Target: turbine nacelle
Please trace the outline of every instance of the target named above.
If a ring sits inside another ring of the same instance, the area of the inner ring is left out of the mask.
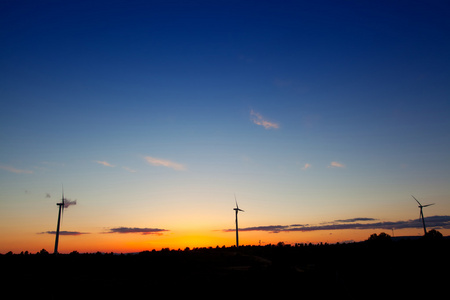
[[[238,206],[237,202],[236,195],[234,195],[235,197],[236,208],[234,208],[232,209],[236,211],[236,212],[240,211],[244,212],[244,210],[240,209]]]

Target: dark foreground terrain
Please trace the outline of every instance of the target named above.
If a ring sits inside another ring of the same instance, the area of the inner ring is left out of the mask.
[[[81,254],[75,253],[63,255],[37,254],[14,254],[0,255],[2,292],[12,299],[107,299],[198,298],[218,299],[231,297],[244,298],[268,297],[311,298],[338,297],[355,298],[379,296],[417,296],[421,295],[447,297],[450,261],[450,239],[430,240],[420,239],[396,241],[368,241],[360,243],[329,245],[295,245],[246,246],[238,248],[204,248],[185,251],[145,251],[138,254],[121,255],[105,254]]]

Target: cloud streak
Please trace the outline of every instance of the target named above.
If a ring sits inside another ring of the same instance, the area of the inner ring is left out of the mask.
[[[115,168],[118,165],[114,165],[106,161],[102,161],[96,160],[94,162],[104,166],[107,167]],[[122,170],[123,169],[131,173],[136,173],[137,171],[128,167],[122,166]]]
[[[378,219],[370,218],[360,217],[358,218],[352,218],[350,219],[336,220],[331,223],[351,223],[361,221],[375,221]]]
[[[143,235],[155,234],[156,235],[162,235],[163,232],[166,232],[170,230],[155,228],[147,228],[127,227],[117,227],[115,228],[110,228],[108,232],[104,232],[107,233],[117,233],[122,234],[139,233]]]
[[[76,231],[60,231],[59,233],[60,235],[73,236],[77,236],[86,234],[90,234],[89,233]],[[41,232],[38,234],[52,234],[52,235],[56,234],[56,231],[44,231],[46,232]]]
[[[178,171],[184,170],[187,168],[183,165],[169,160],[161,159],[149,156],[144,157],[144,158],[150,165],[157,166],[161,166],[174,169],[175,170],[180,170]]]
[[[109,163],[106,161],[101,161],[95,160],[97,161],[93,161],[104,166],[109,167],[114,167],[116,166]]]
[[[311,164],[307,163],[302,167],[302,170],[306,170],[310,168],[311,168]]]
[[[328,230],[345,230],[350,229],[357,230],[378,229],[391,230],[392,228],[397,229],[423,228],[422,222],[418,219],[402,221],[378,222],[372,222],[377,220],[376,219],[370,218],[352,218],[354,219],[336,220],[332,222],[324,223],[317,225],[308,225],[310,224],[302,225],[298,224],[288,225],[275,225],[240,228],[239,231],[264,231],[272,233],[287,232],[293,232],[297,231],[304,232]],[[433,216],[425,218],[426,224],[428,228],[441,229],[450,229],[450,216],[443,215],[445,216]],[[236,229],[224,229],[225,232],[234,232]]]
[[[0,169],[2,169],[13,173],[20,174],[32,174],[33,172],[34,171],[28,170],[24,170],[15,168],[11,166],[1,165],[0,164]]]
[[[341,163],[333,161],[332,161],[328,167],[329,168],[345,168],[345,165]]]
[[[270,122],[265,119],[262,115],[252,110],[250,112],[250,117],[253,123],[257,125],[263,126],[265,129],[269,129],[274,128],[272,129],[277,129],[280,127],[278,123]]]
[[[136,173],[137,171],[128,167],[122,167],[123,169],[131,173]]]

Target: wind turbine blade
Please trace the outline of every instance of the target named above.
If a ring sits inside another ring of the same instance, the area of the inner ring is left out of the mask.
[[[238,207],[236,195],[234,194],[236,206],[236,208],[240,209]]]
[[[412,195],[411,195],[420,206],[422,206],[420,202]]]
[[[62,201],[60,207],[61,211],[62,209],[61,214],[61,224],[63,220],[64,211],[65,207],[65,205],[64,190],[63,185],[62,186]]]
[[[64,204],[59,208],[62,210],[61,213],[61,224],[63,222],[64,210]]]
[[[422,206],[423,207],[427,207],[435,204],[435,203],[431,204],[430,204]]]

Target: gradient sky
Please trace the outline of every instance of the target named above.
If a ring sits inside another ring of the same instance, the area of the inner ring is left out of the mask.
[[[170,248],[234,245],[234,192],[244,212],[239,214],[240,244],[358,241],[383,231],[395,235],[423,235],[417,219],[420,212],[411,194],[424,204],[437,203],[424,209],[425,216],[434,217],[429,226],[450,235],[450,3],[443,1],[37,1],[11,1],[0,2],[0,253],[47,250],[52,251],[62,184],[67,198],[78,201],[64,212],[60,251],[105,251],[126,252]]]

